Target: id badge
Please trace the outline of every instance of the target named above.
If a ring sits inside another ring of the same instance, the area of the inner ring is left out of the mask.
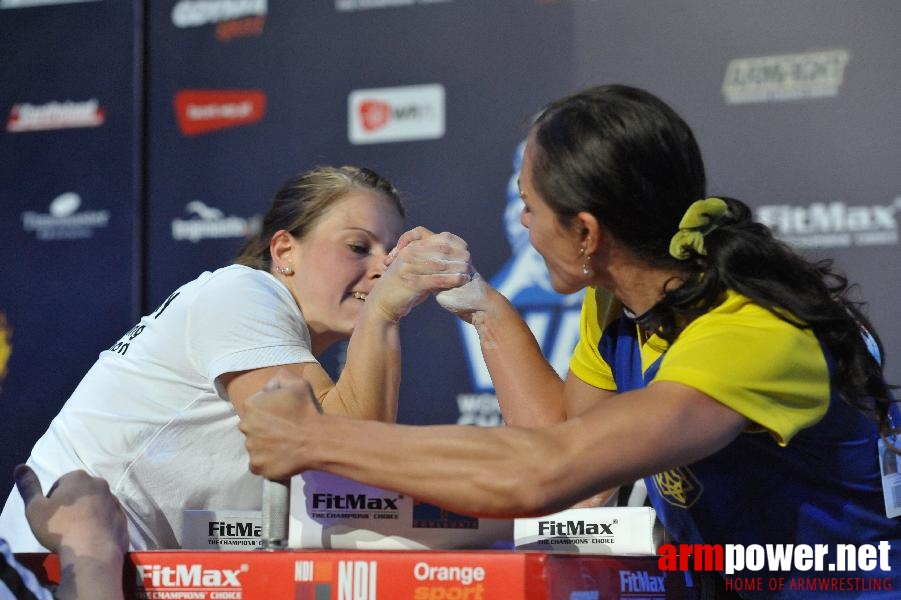
[[[901,471],[901,454],[892,451],[881,437],[877,440],[877,444],[886,514],[890,518],[901,516]],[[896,436],[889,436],[888,440],[898,448],[898,441]]]

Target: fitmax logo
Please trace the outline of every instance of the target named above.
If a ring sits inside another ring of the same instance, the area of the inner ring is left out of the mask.
[[[897,244],[899,240],[898,213],[901,209],[901,197],[886,205],[852,206],[842,202],[816,203],[806,206],[780,205],[766,205],[757,209],[756,216],[758,220],[771,228],[776,235],[788,243],[801,246],[832,247],[888,245]]]
[[[587,523],[583,521],[561,521],[549,520],[547,521],[539,521],[539,535],[570,536],[599,535],[614,535],[612,529],[613,523]]]
[[[256,525],[252,522],[227,523],[222,521],[209,522],[208,529],[208,533],[210,537],[218,536],[225,537],[262,537],[261,526]]]
[[[240,587],[239,573],[248,571],[246,564],[239,569],[204,569],[198,564],[179,564],[172,566],[154,565],[136,565],[137,584],[143,587],[148,584],[152,587],[213,587],[217,588]]]
[[[376,497],[371,497],[365,494],[350,494],[336,495],[328,493],[314,493],[312,509],[353,510],[367,509],[372,510],[399,510],[397,504],[398,498]]]
[[[619,571],[621,591],[631,593],[665,592],[664,575],[651,575],[645,571]]]
[[[888,206],[849,206],[841,202],[823,203],[814,203],[809,206],[771,205],[760,207],[757,211],[758,219],[780,233],[788,235],[799,235],[815,233],[869,231],[894,231],[898,227],[895,215],[901,207],[901,196]]]

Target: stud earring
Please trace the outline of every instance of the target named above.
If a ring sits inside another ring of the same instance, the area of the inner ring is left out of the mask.
[[[285,276],[290,276],[294,274],[294,269],[290,266],[284,265],[286,266],[281,266],[277,267],[277,271],[281,274]]]

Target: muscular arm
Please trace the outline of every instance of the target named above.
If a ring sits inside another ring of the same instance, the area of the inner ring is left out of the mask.
[[[571,372],[569,372],[565,384],[565,409],[567,417],[572,417],[577,416],[585,412],[600,402],[610,399],[616,396],[617,392],[610,390],[606,390],[595,387],[581,380]]]
[[[458,290],[462,292],[477,283],[480,287],[466,295],[458,294],[449,308],[474,325],[480,340],[481,350],[493,382],[504,420],[507,425],[525,427],[545,427],[582,413],[599,402],[614,395],[612,391],[604,390],[588,385],[570,373],[565,385],[543,355],[535,338],[513,305],[500,293],[483,282],[474,281]],[[581,500],[576,506],[596,506],[608,503],[616,492],[615,488],[603,491],[592,490],[592,496]],[[449,302],[441,300],[445,293],[439,295],[439,302],[448,307]]]
[[[351,393],[340,394],[342,379],[354,373],[354,369],[345,367],[338,382],[334,382],[323,368],[317,363],[294,363],[223,375],[221,379],[230,399],[239,415],[243,414],[244,404],[249,397],[258,392],[279,372],[287,372],[297,377],[301,377],[310,382],[313,392],[326,413],[361,419],[370,419],[392,422],[396,419],[397,391],[386,392],[380,397],[372,396],[374,402],[367,402],[363,400],[368,395]],[[355,382],[366,381],[365,376],[350,378]],[[369,389],[375,392],[375,385]],[[399,361],[397,367],[399,373]]]
[[[315,396],[327,413],[361,419],[392,421],[396,419],[401,367],[399,323],[384,317],[381,311],[373,305],[365,306],[347,348],[346,362],[338,381],[334,383],[319,363],[299,363],[282,365],[223,375],[221,380],[238,414],[242,415],[245,399],[260,391],[279,371],[286,371],[309,382]]]
[[[541,427],[557,423],[582,412],[602,399],[612,396],[614,392],[590,386],[570,374],[564,383],[542,353],[537,341],[515,307],[498,291],[477,276],[473,281],[457,289],[439,294],[437,298],[439,303],[473,325],[479,337],[481,350],[492,379],[505,422],[509,425],[525,427]]]
[[[388,421],[396,419],[401,370],[400,326],[398,322],[384,317],[374,304],[365,307],[349,343],[344,368],[336,383],[329,390],[325,381],[320,381],[318,390],[315,382],[311,382],[324,410],[333,414],[341,414],[352,417]]]
[[[539,429],[445,426],[423,427],[399,426],[319,415],[295,385],[248,400],[248,418],[241,422],[251,456],[251,470],[273,479],[309,469],[321,470],[399,492],[461,512],[496,517],[544,514],[565,507],[599,489],[609,488],[669,468],[691,463],[724,447],[748,424],[745,418],[710,397],[682,384],[662,382],[622,395],[612,402],[600,402],[583,414],[556,425]]]
[[[504,419],[508,425],[527,427],[542,427],[565,420],[564,393],[564,383],[544,357],[534,336],[513,305],[500,293],[486,285],[486,309],[473,313],[470,318],[479,336],[482,353],[492,379]]]
[[[609,400],[617,395],[615,391],[601,389],[588,384],[569,371],[565,385],[565,409],[567,417],[571,418],[580,415],[599,403]],[[593,507],[611,505],[616,501],[619,490],[619,486],[603,489],[592,496],[580,501],[572,508]]]

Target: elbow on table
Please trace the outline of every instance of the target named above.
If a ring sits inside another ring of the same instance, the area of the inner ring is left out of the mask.
[[[493,491],[484,499],[488,500],[479,512],[486,516],[505,518],[525,517],[541,515],[556,511],[565,506],[554,492],[555,488],[544,484],[534,471],[524,470],[517,473],[510,473],[506,477],[493,479],[490,484]]]

